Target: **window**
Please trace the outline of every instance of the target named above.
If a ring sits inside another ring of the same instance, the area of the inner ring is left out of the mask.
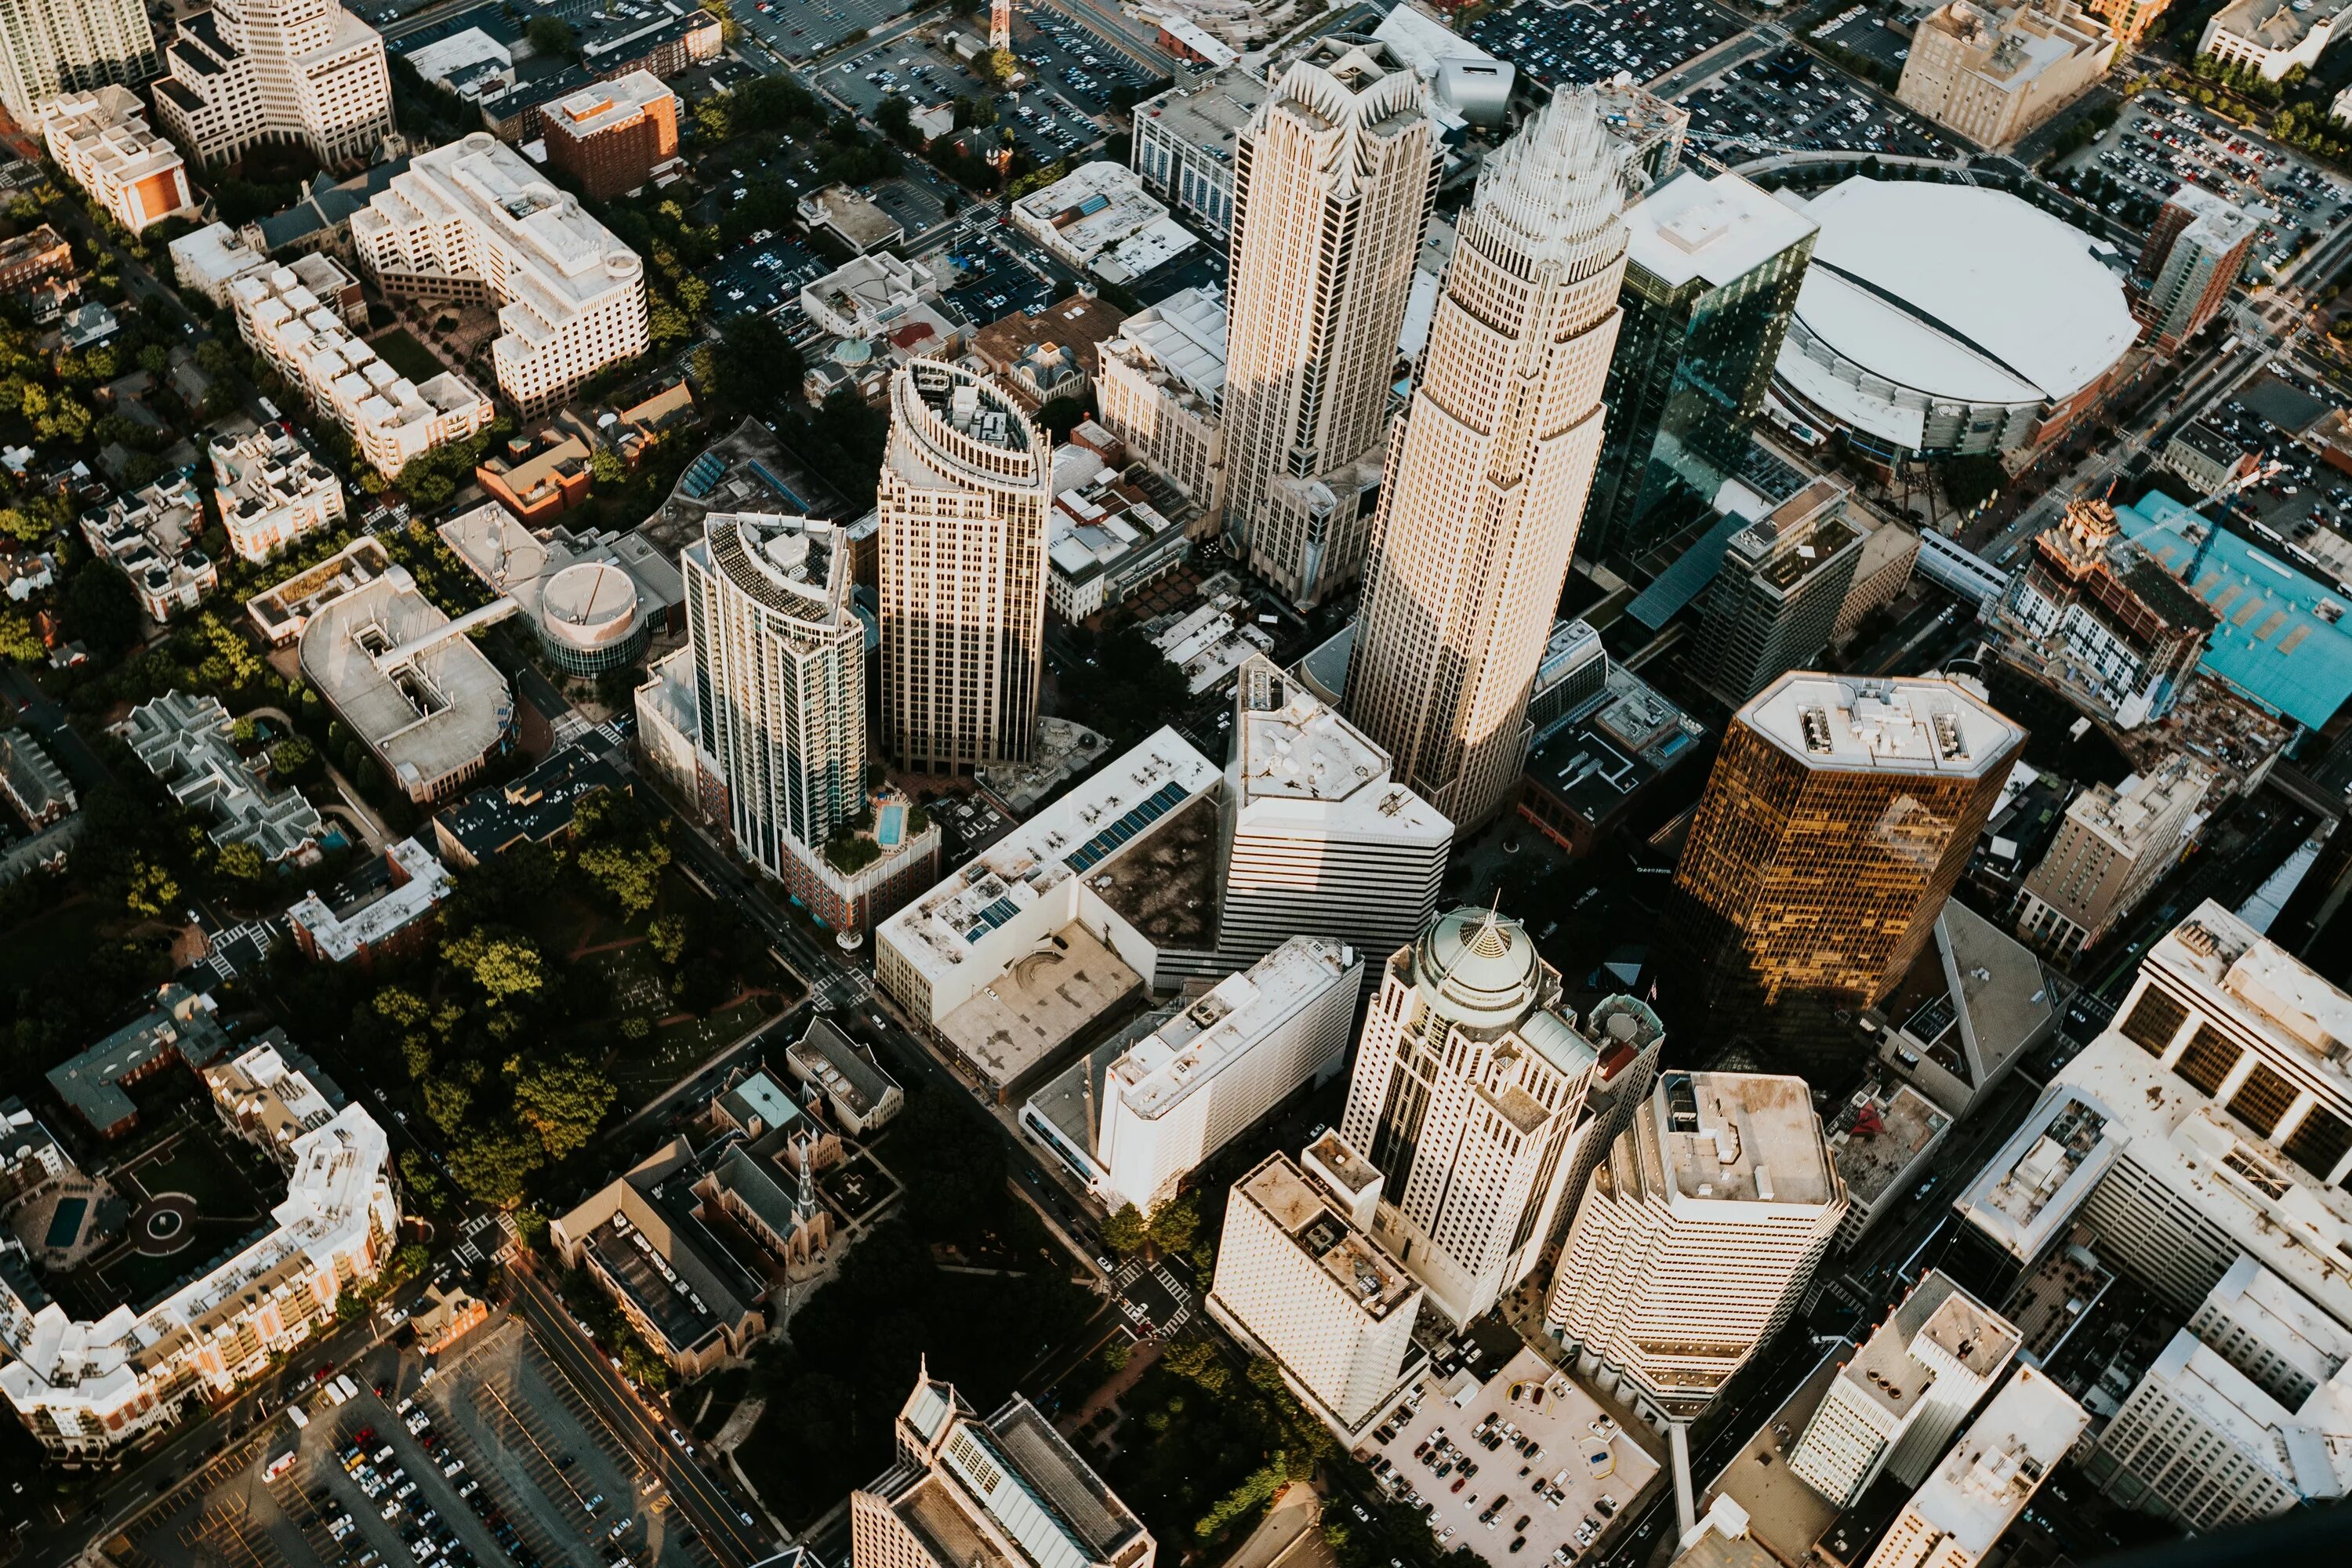
[[[2229,1111],[2262,1137],[2268,1139],[2294,1100],[2297,1091],[2292,1084],[2265,1063],[2256,1061],[2248,1078],[2229,1103]]]
[[[2326,1108],[2315,1106],[2280,1146],[2284,1153],[2310,1174],[2324,1181],[2347,1150],[2352,1150],[2352,1127]]]
[[[2241,1048],[2222,1037],[2209,1025],[2200,1025],[2174,1068],[2179,1076],[2209,1096],[2217,1094],[2221,1083],[2235,1066],[2241,1054]]]

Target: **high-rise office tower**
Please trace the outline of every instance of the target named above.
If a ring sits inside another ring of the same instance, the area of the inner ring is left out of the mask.
[[[1964,1290],[1940,1270],[1930,1270],[1840,1369],[1788,1458],[1790,1471],[1834,1506],[1850,1507],[1884,1471],[1912,1489],[1924,1483],[1968,1415],[2009,1364],[2021,1341],[2017,1328]]]
[[[1051,500],[1051,440],[1029,422],[1013,397],[988,379],[959,367],[919,359],[898,369],[891,382],[891,431],[878,486],[882,709],[887,752],[902,767],[926,773],[968,774],[980,764],[1026,758],[1034,739],[1046,580],[1045,532]]]
[[[1725,547],[1722,566],[1706,594],[1693,663],[1698,680],[1717,698],[1736,709],[1781,673],[1818,666],[1856,573],[1868,534],[1848,513],[1852,487],[1824,476],[1803,487],[1767,515],[1734,534]]]
[[[850,605],[850,552],[832,523],[796,517],[713,513],[705,519],[704,535],[681,552],[698,738],[726,784],[731,827],[739,851],[782,879],[818,853],[838,826],[864,810],[866,762],[865,629]]]
[[[2043,1373],[2024,1366],[2001,1388],[1882,1536],[1866,1568],[1974,1568],[2015,1520],[2085,1430],[2091,1417],[2065,1391]]]
[[[1435,909],[1453,833],[1451,822],[1390,775],[1387,756],[1297,679],[1260,655],[1239,670],[1234,737],[1221,803],[1221,904],[1217,947],[1221,958],[1245,964],[1276,949],[1295,931],[1331,935],[1352,945],[1376,965],[1416,937]]]
[[[1548,641],[1603,432],[1602,390],[1614,342],[1625,246],[1617,142],[1603,126],[1590,90],[1563,89],[1488,161],[1458,229],[1410,411],[1391,439],[1346,691],[1349,717],[1391,756],[1394,773],[1464,829],[1480,826],[1505,805],[1524,764],[1529,689]]]
[[[1228,358],[1224,396],[1227,523],[1245,547],[1248,564],[1300,605],[1313,604],[1356,579],[1363,566],[1370,497],[1378,487],[1391,374],[1418,252],[1438,182],[1434,132],[1421,77],[1385,45],[1345,35],[1319,39],[1290,62],[1239,140],[1235,152]]]
[[[2160,351],[2171,353],[2203,329],[2224,306],[2231,289],[2240,279],[2261,226],[2249,213],[2199,185],[2186,183],[2163,204],[2139,262],[2148,279],[2137,310]]]
[[[1413,944],[1391,955],[1364,1026],[1342,1122],[1342,1136],[1367,1154],[1384,1177],[1373,1232],[1428,1287],[1431,1304],[1457,1324],[1469,1322],[1527,1277],[1549,1239],[1567,1171],[1575,1162],[1587,1100],[1604,1046],[1649,1041],[1663,1034],[1653,1014],[1630,998],[1612,997],[1596,1007],[1588,1034],[1560,1006],[1561,977],[1539,957],[1525,928],[1494,911],[1461,908],[1433,919]]]
[[[2103,939],[2117,920],[2130,913],[2161,877],[2179,863],[2190,842],[2196,817],[2217,774],[2208,763],[2182,752],[2117,786],[2096,783],[2075,796],[2047,854],[2023,881],[2015,911],[2018,932],[2061,958],[2073,959]]]
[[[1381,1185],[1381,1173],[1334,1132],[1325,1132],[1295,1161],[1279,1152],[1269,1155],[1232,1187],[1206,1310],[1244,1343],[1264,1351],[1302,1401],[1351,1444],[1405,1393],[1426,1363],[1412,1340],[1424,1287],[1370,1234]]]
[[[1850,1033],[1834,1027],[1831,1013],[1876,1005],[1902,978],[1927,942],[2025,739],[2022,729],[1956,684],[1934,679],[1862,679],[1793,672],[1774,681],[1734,714],[1687,837],[1674,884],[1680,973],[1671,976],[1671,1003],[1688,1011],[1688,1023],[1723,1035],[1745,1029],[1790,1053],[1791,1061],[1829,1060]]]
[[[260,142],[290,142],[305,146],[331,168],[366,161],[394,128],[392,97],[383,39],[336,0],[217,0],[210,9],[187,16],[163,57],[168,75],[155,86],[156,110],[165,129],[202,164],[231,159]]]
[[[1553,1331],[1593,1367],[1615,1374],[1628,1401],[1660,1417],[1684,1420],[1703,1412],[1759,1345],[1782,1327],[1828,1245],[1848,1202],[1802,1079],[1762,1075],[1667,1072],[1590,1178],[1564,1243],[1547,1317]]]
[[[36,131],[41,126],[41,106],[61,94],[89,91],[109,85],[132,86],[156,74],[158,53],[147,12],[139,0],[0,0],[0,104],[22,130]]]
[[[1812,252],[1818,225],[1734,173],[1684,169],[1669,176],[1627,212],[1628,258],[1620,300],[1624,314],[1606,383],[1607,430],[1579,542],[1585,557],[1636,557],[1701,517],[1741,464]]]

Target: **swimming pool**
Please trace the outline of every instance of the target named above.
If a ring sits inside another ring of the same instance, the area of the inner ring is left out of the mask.
[[[876,842],[884,848],[895,847],[901,842],[906,807],[900,803],[881,805],[877,816]]]
[[[79,1196],[69,1196],[59,1200],[47,1234],[46,1247],[55,1250],[69,1248],[79,1237],[89,1200]]]

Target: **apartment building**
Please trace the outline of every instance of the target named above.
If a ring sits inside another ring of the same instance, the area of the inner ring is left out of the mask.
[[[891,379],[891,430],[878,489],[883,751],[899,766],[923,774],[967,775],[982,764],[1026,760],[1034,742],[1047,583],[1047,514],[1052,501],[1051,442],[992,380],[934,361],[916,361],[901,367]]]
[[[1584,1027],[1561,1007],[1561,978],[1540,956],[1524,926],[1493,910],[1458,909],[1432,919],[1414,943],[1391,955],[1363,1028],[1340,1131],[1383,1175],[1373,1233],[1428,1287],[1430,1303],[1456,1325],[1471,1322],[1527,1278],[1552,1238],[1583,1139],[1607,1138],[1615,1128],[1586,1111],[1590,1093],[1619,1063],[1644,1055],[1664,1032],[1653,1013],[1631,998],[1612,996],[1596,1006]]]
[[[1840,479],[1816,478],[1759,521],[1735,532],[1725,548],[1722,566],[1706,593],[1694,661],[1701,683],[1735,710],[1787,671],[1818,666],[1860,563],[1867,533],[1848,516],[1852,488]]]
[[[41,121],[43,106],[61,95],[89,92],[106,86],[133,87],[156,74],[158,53],[146,8],[139,0],[82,0],[76,4],[58,4],[53,0],[8,0],[0,5],[0,104],[18,126],[30,129]]]
[[[240,435],[216,435],[207,443],[216,508],[232,550],[247,562],[260,562],[300,539],[341,522],[347,512],[342,483],[299,441],[278,426],[272,426]]]
[[[1656,1420],[1684,1420],[1705,1411],[1723,1386],[1786,1321],[1824,1254],[1846,1207],[1846,1197],[1802,1079],[1765,1075],[1667,1072],[1614,1141],[1576,1205],[1547,1310],[1547,1325],[1584,1367]]]
[[[678,100],[656,74],[641,69],[567,94],[542,107],[540,118],[549,166],[571,176],[592,199],[607,200],[645,184],[658,166],[678,155]]]
[[[2159,353],[2173,354],[2218,316],[2242,274],[2263,226],[2248,212],[2200,184],[2186,181],[2164,202],[2138,263],[2147,281],[2135,304]]]
[[[2004,149],[2036,128],[2104,78],[2114,58],[2117,40],[2105,24],[2069,0],[1949,0],[1919,21],[1895,91],[1898,101],[1984,148]]]
[[[2202,819],[2201,809],[2216,775],[2211,766],[2183,752],[2168,759],[2145,777],[2134,773],[2119,785],[2095,784],[2075,795],[2055,838],[2020,891],[2015,921],[2017,932],[2058,959],[2071,960],[2099,942],[2185,855]]]
[[[361,263],[387,292],[467,300],[498,306],[500,332],[490,347],[499,392],[527,418],[561,407],[593,374],[614,362],[635,357],[649,344],[642,259],[581,209],[576,198],[549,184],[516,152],[481,132],[415,157],[352,221],[352,237]]]
[[[210,8],[182,18],[178,35],[163,54],[167,75],[154,89],[158,112],[165,128],[204,164],[235,159],[257,143],[291,142],[304,146],[331,169],[369,162],[394,128],[390,78],[382,37],[335,0],[216,0]]]
[[[1395,1404],[1424,1370],[1425,1359],[1412,1340],[1424,1288],[1370,1232],[1382,1184],[1381,1173],[1335,1132],[1326,1132],[1294,1160],[1280,1152],[1270,1154],[1232,1187],[1205,1310],[1243,1343],[1266,1355],[1303,1403],[1350,1447]]]
[[[47,153],[69,179],[85,190],[110,216],[133,235],[168,218],[194,216],[198,207],[178,149],[148,128],[143,104],[124,87],[107,85],[91,91],[66,93],[39,107],[39,124]]]
[[[1233,740],[1221,803],[1217,952],[1229,962],[1248,963],[1274,950],[1294,931],[1330,935],[1353,946],[1373,961],[1410,945],[1434,914],[1454,827],[1433,805],[1391,777],[1388,756],[1298,679],[1259,653],[1238,670]]]
[[[1095,384],[1098,419],[1131,453],[1202,510],[1202,530],[1213,532],[1221,524],[1224,503],[1224,436],[1222,411],[1227,356],[1227,312],[1213,291],[1189,288],[1124,321],[1118,333],[1098,345]]]
[[[1975,1568],[2015,1521],[2082,1436],[2091,1417],[2063,1388],[2032,1366],[2024,1366],[1998,1392],[1931,1476],[1897,1514],[1868,1560],[1865,1568]]]
[[[1227,237],[1233,226],[1236,157],[1240,138],[1269,95],[1269,85],[1239,65],[1230,65],[1188,85],[1179,85],[1135,107],[1131,166],[1150,190],[1178,213],[1192,219],[1216,238]]]
[[[350,279],[332,258],[314,252],[290,265],[240,277],[228,289],[243,338],[288,382],[298,388],[319,413],[343,426],[365,460],[390,479],[410,461],[433,447],[469,437],[489,425],[494,414],[488,399],[456,372],[446,371],[420,384],[397,373],[363,340],[353,335],[326,300],[334,298]]]

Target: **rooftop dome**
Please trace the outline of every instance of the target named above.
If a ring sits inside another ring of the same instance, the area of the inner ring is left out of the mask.
[[[1491,1027],[1513,1024],[1538,1002],[1541,982],[1541,964],[1534,943],[1518,921],[1465,906],[1435,918],[1416,944],[1414,963],[1417,984],[1432,1008],[1466,1027]]]

